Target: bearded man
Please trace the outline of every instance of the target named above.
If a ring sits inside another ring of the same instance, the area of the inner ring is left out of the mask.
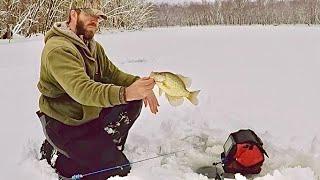
[[[104,179],[115,175],[126,176],[130,170],[130,164],[123,151],[129,130],[140,114],[142,102],[149,106],[152,113],[157,113],[159,104],[152,90],[155,84],[154,80],[149,77],[140,78],[123,72],[108,59],[102,46],[93,39],[98,29],[99,22],[107,17],[98,7],[98,1],[80,0],[75,0],[71,2],[68,21],[55,23],[51,30],[45,35],[45,44],[41,58],[40,78],[38,88],[41,94],[38,105],[40,109],[37,113],[41,121],[46,139],[41,148],[42,158],[47,160],[61,177],[69,178],[77,174],[85,174],[103,169],[124,165],[124,167],[84,177],[83,179]],[[58,156],[53,164],[52,158],[55,151]]]

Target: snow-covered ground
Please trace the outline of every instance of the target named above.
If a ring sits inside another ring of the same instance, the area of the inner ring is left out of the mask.
[[[125,178],[114,177],[110,180],[135,180],[208,180],[204,176],[193,173],[197,168],[218,161],[223,144],[230,133],[243,128],[251,128],[260,136],[270,157],[266,160],[261,173],[254,178],[258,180],[318,180],[320,176],[320,125],[320,86],[319,82],[320,72],[320,38],[319,27],[294,26],[277,26],[233,27],[217,26],[215,27],[169,28],[148,29],[137,32],[109,33],[95,36],[97,40],[102,43],[112,61],[124,71],[142,76],[148,76],[151,71],[169,71],[185,75],[192,78],[191,90],[202,90],[199,96],[200,104],[196,107],[186,101],[182,106],[175,108],[170,106],[164,97],[159,97],[161,111],[156,115],[151,114],[149,109],[144,109],[139,119],[131,130],[125,152],[131,161],[135,161],[179,150],[186,150],[171,156],[167,156],[133,165],[132,172]],[[44,138],[40,124],[35,114],[37,107],[39,93],[36,87],[39,76],[40,56],[43,45],[43,36],[27,39],[18,39],[9,44],[5,41],[0,41],[0,95],[1,122],[0,133],[0,179],[30,179],[35,180],[56,179],[55,175],[45,162],[37,162],[39,146]]]

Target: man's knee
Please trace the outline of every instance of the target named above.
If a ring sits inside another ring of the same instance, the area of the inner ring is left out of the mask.
[[[117,175],[121,176],[125,176],[129,174],[131,169],[131,166],[129,161],[125,155],[124,153],[117,149],[115,145],[111,144],[109,145],[113,147],[104,149],[103,151],[102,149],[96,154],[100,154],[97,160],[100,162],[96,163],[93,163],[92,166],[93,167],[96,165],[95,169],[98,170],[102,168],[109,169],[111,169],[97,176],[102,177],[106,177],[117,176]]]
[[[116,168],[111,170],[99,173],[91,178],[94,179],[105,179],[109,177],[118,175],[121,176],[125,176],[129,173],[131,169],[129,161],[123,152],[119,151],[115,144],[113,143],[113,139],[105,133],[102,132],[95,136],[82,138],[81,140],[76,140],[71,143],[69,143],[66,147],[70,153],[71,159],[78,165],[78,169],[81,173],[85,173],[94,172],[103,169]],[[115,167],[123,167],[121,168],[117,168]],[[68,167],[63,166],[67,169]]]
[[[114,164],[114,165],[120,167],[116,169],[110,171],[112,177],[113,176],[117,175],[122,176],[126,176],[130,173],[131,169],[131,165],[129,161],[125,155],[120,151],[118,152],[121,154],[119,158],[119,155],[118,158],[117,158],[115,163]]]

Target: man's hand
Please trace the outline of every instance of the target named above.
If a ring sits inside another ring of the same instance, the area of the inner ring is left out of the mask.
[[[125,90],[126,101],[141,100],[152,94],[153,94],[153,92],[152,90],[155,84],[155,83],[154,79],[148,77],[144,77],[144,78],[139,79],[133,83],[128,87]]]
[[[145,106],[146,108],[149,104],[150,110],[153,114],[156,114],[158,111],[158,106],[160,106],[156,97],[154,93],[153,94],[153,90],[152,93],[150,95],[143,99]]]

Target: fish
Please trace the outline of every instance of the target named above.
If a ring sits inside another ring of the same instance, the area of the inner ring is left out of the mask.
[[[192,79],[179,74],[175,74],[170,72],[151,72],[150,77],[154,79],[157,86],[158,86],[159,90],[159,96],[161,96],[164,90],[165,95],[169,102],[172,106],[178,106],[183,104],[184,100],[184,98],[186,98],[194,105],[198,105],[199,102],[197,97],[200,92],[200,90],[194,91],[189,91],[188,89],[191,85]]]

